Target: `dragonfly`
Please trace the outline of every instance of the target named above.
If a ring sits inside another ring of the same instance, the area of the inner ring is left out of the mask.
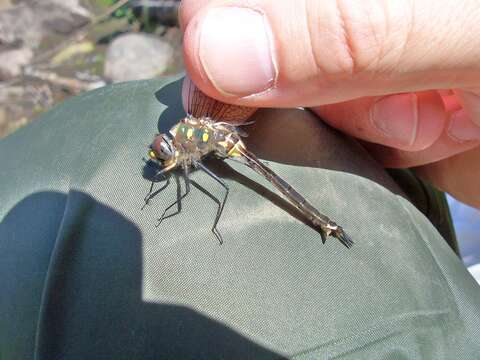
[[[213,224],[212,231],[222,245],[223,239],[217,227],[228,197],[229,185],[201,162],[204,158],[211,155],[221,159],[236,159],[269,181],[291,204],[295,206],[320,234],[322,243],[326,242],[327,236],[333,236],[349,249],[354,243],[341,226],[319,211],[286,181],[278,175],[248,150],[242,138],[247,135],[240,125],[238,121],[249,117],[257,110],[254,108],[224,104],[205,95],[186,77],[183,84],[184,104],[187,115],[171,128],[168,134],[157,134],[148,149],[149,161],[155,163],[159,169],[156,173],[149,192],[145,198],[145,205],[154,196],[153,187],[156,180],[160,179],[176,169],[182,169],[185,182],[185,192],[178,197],[176,201],[167,207],[159,220],[159,224],[164,220],[168,211],[188,195],[190,191],[190,184],[189,175],[192,168],[201,170],[217,182],[226,190],[223,200],[220,204]]]

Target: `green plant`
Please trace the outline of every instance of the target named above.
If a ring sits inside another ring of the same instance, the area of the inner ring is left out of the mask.
[[[113,17],[120,18],[126,18],[131,22],[135,20],[136,20],[134,15],[131,9],[128,5],[128,3],[116,10],[112,15]],[[101,3],[106,6],[111,6],[115,5],[118,1],[119,0],[101,0]]]

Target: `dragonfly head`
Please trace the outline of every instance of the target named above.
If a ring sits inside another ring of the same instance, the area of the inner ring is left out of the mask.
[[[165,162],[167,162],[173,158],[175,151],[171,139],[164,134],[160,134],[155,137],[153,142],[149,147],[148,154],[149,158],[154,162],[160,165],[164,165]]]

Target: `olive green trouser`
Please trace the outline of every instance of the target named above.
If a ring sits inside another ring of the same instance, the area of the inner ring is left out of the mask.
[[[359,145],[328,128],[306,110],[274,110],[258,112],[256,123],[248,128],[250,148],[316,206],[346,229],[356,243],[350,251],[332,237],[323,245],[320,237],[266,180],[238,162],[209,160],[205,164],[229,184],[230,192],[219,226],[224,242],[221,246],[210,230],[226,190],[202,171],[191,172],[192,190],[158,227],[156,218],[186,190],[182,176],[173,173],[167,182],[159,182],[154,189],[164,189],[141,211],[152,170],[141,161],[155,133],[165,131],[181,118],[180,83],[171,79],[116,84],[73,98],[0,143],[0,359],[277,359],[478,359],[480,355],[480,288],[430,221],[411,203],[396,182]],[[444,213],[437,222],[440,228],[449,222]]]

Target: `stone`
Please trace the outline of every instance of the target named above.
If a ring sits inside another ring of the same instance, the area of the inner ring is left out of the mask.
[[[4,11],[0,12],[0,49],[11,47],[17,47],[26,44],[31,48],[36,47],[40,42],[42,35],[42,28],[41,23],[36,18],[33,9],[23,4],[19,4]]]
[[[151,78],[156,76],[165,74],[173,64],[174,58],[174,49],[168,42],[152,35],[132,33],[120,36],[111,43],[107,51],[105,65],[105,76],[114,82],[118,82]]]
[[[12,1],[10,0],[0,0],[0,11],[1,11],[5,10],[13,6]]]
[[[42,23],[43,27],[46,31],[63,34],[69,34],[76,29],[87,23],[90,17],[90,13],[79,4],[79,0],[45,0],[34,6],[36,13],[41,12],[49,15],[42,19]]]
[[[0,81],[10,80],[18,76],[22,73],[22,68],[30,63],[33,56],[32,50],[28,48],[19,48],[0,52]]]
[[[69,33],[88,22],[91,16],[87,9],[83,8],[80,4],[79,0],[20,0],[15,2],[4,10],[0,12],[0,50],[7,48],[23,46],[35,49],[40,43],[43,38],[53,33]]]
[[[48,3],[52,4],[56,6],[62,7],[71,14],[74,15],[86,18],[92,17],[90,13],[87,9],[82,6],[79,0],[49,0],[47,1],[43,0],[44,3]]]

